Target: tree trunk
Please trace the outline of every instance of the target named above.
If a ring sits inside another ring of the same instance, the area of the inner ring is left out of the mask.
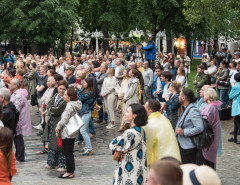
[[[3,58],[2,54],[2,50],[1,39],[0,41],[0,59],[2,62],[2,56]]]
[[[173,53],[173,46],[172,48],[173,44],[172,46],[173,42],[172,44],[172,38],[168,37],[167,38],[167,53]]]
[[[219,50],[218,37],[218,31],[215,30],[214,37],[214,53],[215,51],[214,55],[215,57],[215,53]]]
[[[32,42],[31,47],[31,54],[37,54],[38,52],[37,48],[38,46],[36,42]]]
[[[109,39],[108,28],[108,23],[107,21],[103,21],[102,24],[103,36],[104,34],[103,39],[103,48],[105,53],[107,50],[109,50],[109,42],[108,37]],[[108,0],[104,0],[104,5],[103,14],[109,12],[109,7]]]
[[[16,39],[11,39],[9,45],[10,52],[11,50],[15,51],[13,52],[16,53],[17,47]]]
[[[190,32],[187,32],[186,35],[186,44],[187,52],[187,56],[191,57],[191,43],[190,36]]]

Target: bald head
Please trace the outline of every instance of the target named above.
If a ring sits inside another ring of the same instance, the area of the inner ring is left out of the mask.
[[[200,93],[200,97],[202,97],[203,99],[204,95],[204,91],[209,88],[213,88],[209,85],[205,85],[201,88]]]

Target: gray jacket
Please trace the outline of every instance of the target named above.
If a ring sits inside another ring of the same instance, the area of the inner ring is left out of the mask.
[[[104,80],[108,75],[105,73],[102,74],[101,72],[96,78],[98,88],[99,92],[101,92],[101,88]]]
[[[193,144],[190,137],[198,134],[202,132],[204,128],[203,125],[202,117],[201,113],[197,107],[196,107],[193,103],[189,104],[185,110],[180,116],[177,123],[175,131],[175,133],[177,137],[177,139],[182,149],[188,149],[195,148],[195,144],[194,146]],[[182,126],[183,132],[183,136],[179,135],[177,135],[176,130],[177,128],[181,128]],[[187,116],[186,117],[183,125],[183,122],[185,115]],[[187,113],[189,108],[191,109],[187,115],[186,114]],[[190,108],[192,107],[194,108]]]
[[[67,134],[65,124],[66,126],[69,122],[70,118],[80,111],[82,107],[82,105],[81,101],[71,101],[69,102],[68,102],[66,107],[64,111],[61,116],[61,120],[58,122],[57,127],[60,132],[61,136],[62,139],[66,139],[67,137],[67,139],[76,138],[78,135],[78,131],[75,135],[71,136],[68,136]]]
[[[226,81],[229,76],[229,69],[225,68],[224,68],[218,72],[217,75],[219,76],[218,81]],[[228,87],[219,85],[218,86],[217,88],[220,89],[228,89]]]

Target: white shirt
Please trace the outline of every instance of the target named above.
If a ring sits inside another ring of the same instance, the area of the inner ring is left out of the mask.
[[[162,96],[162,98],[164,98],[168,97],[169,99],[171,92],[169,86],[170,88],[170,82],[166,84],[165,84]]]
[[[117,78],[119,70],[119,66],[116,66],[115,69],[115,75]]]
[[[181,76],[177,75],[176,77],[176,81],[180,83],[181,83],[181,84],[182,89],[185,85],[185,80],[186,82],[185,77],[186,76]]]
[[[67,65],[65,61],[64,63],[62,63],[59,67],[58,73],[61,75],[65,74],[64,73],[64,67],[67,67]]]
[[[237,72],[238,73],[237,69],[232,70],[231,68],[229,75],[230,76],[231,76],[230,80],[231,86],[233,86],[237,83],[236,82],[234,78],[234,76]]]

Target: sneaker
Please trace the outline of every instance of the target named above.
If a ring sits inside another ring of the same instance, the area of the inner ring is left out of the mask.
[[[98,120],[95,122],[100,123],[104,122],[102,121],[104,120]]]
[[[90,138],[94,138],[95,136],[95,135],[90,133]]]
[[[42,130],[42,127],[40,123],[39,125],[35,126],[32,127],[36,129],[38,130]]]
[[[58,167],[57,172],[63,172],[68,171],[64,168],[59,168]]]
[[[87,149],[80,155],[83,155],[84,156],[93,154],[95,152],[92,150]]]
[[[84,148],[80,150],[80,152],[84,152],[88,149],[85,147]]]
[[[113,123],[109,123],[106,127],[108,129],[110,129],[114,127],[114,124]]]

